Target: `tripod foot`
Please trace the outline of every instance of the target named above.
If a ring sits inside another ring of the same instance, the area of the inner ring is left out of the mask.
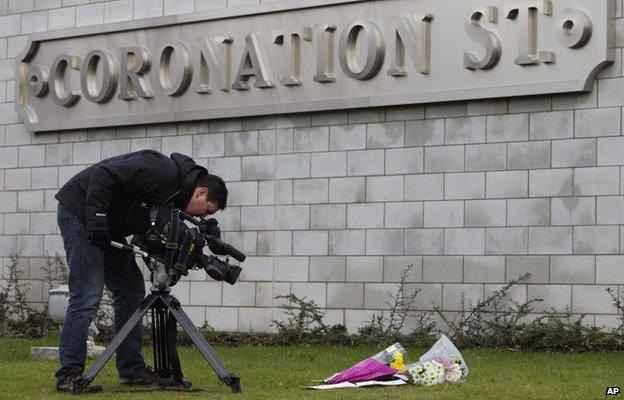
[[[227,384],[232,390],[233,393],[241,393],[242,389],[240,383],[240,377],[236,375],[232,374],[223,379],[223,382]]]

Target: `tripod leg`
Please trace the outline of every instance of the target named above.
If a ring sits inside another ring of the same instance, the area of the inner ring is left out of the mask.
[[[230,386],[233,392],[238,393],[242,391],[240,384],[240,377],[234,374],[229,373],[226,368],[214,352],[203,336],[199,332],[187,315],[181,308],[179,302],[172,296],[162,297],[163,301],[167,306],[179,324],[190,337],[193,342],[198,348],[222,382]]]
[[[91,367],[88,372],[77,381],[75,387],[74,394],[78,394],[92,382],[100,371],[109,360],[130,332],[141,320],[158,297],[154,296],[150,294],[144,299],[139,308],[128,320],[116,335],[109,345]]]

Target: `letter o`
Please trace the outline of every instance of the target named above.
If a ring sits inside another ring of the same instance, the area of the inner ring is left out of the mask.
[[[160,85],[167,95],[172,96],[178,96],[184,93],[189,86],[192,76],[192,62],[188,48],[183,42],[171,42],[162,46],[159,52],[160,53],[159,76]],[[174,55],[180,59],[182,67],[176,71],[172,67],[172,59]]]
[[[339,57],[341,67],[345,74],[353,79],[366,80],[373,78],[379,71],[383,64],[385,53],[385,42],[380,28],[372,22],[363,20],[354,20],[345,29],[341,36],[339,44]],[[366,37],[366,62],[362,67],[357,59],[356,50],[357,41],[360,33],[364,33]]]
[[[586,45],[589,41],[592,35],[593,29],[593,25],[589,16],[581,10],[575,9],[564,9],[560,21],[556,26],[557,28],[557,41],[563,46],[570,48],[580,48]]]
[[[105,51],[99,50],[95,50],[88,53],[84,60],[81,72],[81,86],[83,94],[89,101],[99,103],[104,103],[110,100],[114,94],[117,87],[118,75],[116,64],[111,54]],[[98,89],[97,78],[97,71],[98,65],[101,65],[103,77],[102,85]]]

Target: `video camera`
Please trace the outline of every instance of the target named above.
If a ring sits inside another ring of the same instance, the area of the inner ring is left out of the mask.
[[[229,263],[229,257],[224,261],[213,255],[205,255],[203,250],[206,245],[214,255],[228,255],[242,263],[246,258],[245,254],[221,240],[217,221],[211,218],[207,220],[190,215],[170,205],[150,206],[137,203],[131,207],[126,224],[127,230],[134,234],[130,246],[116,244],[116,247],[127,248],[142,256],[151,273],[151,280],[154,286],[151,290],[158,290],[163,291],[176,284],[181,277],[188,275],[189,270],[204,269],[211,278],[220,281],[224,281],[232,285],[236,282],[242,269],[238,266]],[[192,226],[187,225],[185,221],[189,222]]]

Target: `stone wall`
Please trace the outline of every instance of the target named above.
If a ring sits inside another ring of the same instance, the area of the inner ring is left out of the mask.
[[[615,325],[617,316],[605,289],[609,286],[624,293],[624,185],[624,142],[622,120],[624,97],[621,48],[617,48],[617,62],[603,71],[592,93],[411,106],[110,129],[32,134],[26,131],[14,111],[14,59],[30,33],[50,30],[258,3],[252,0],[123,0],[105,2],[82,0],[0,0],[0,143],[0,250],[6,279],[8,256],[21,249],[23,277],[31,284],[30,300],[41,303],[48,299],[40,267],[46,253],[64,252],[56,223],[54,192],[68,179],[89,164],[114,155],[149,148],[168,154],[176,150],[190,155],[227,181],[231,194],[228,208],[217,216],[228,240],[249,255],[239,282],[234,287],[213,281],[196,271],[175,286],[175,292],[197,325],[206,321],[218,329],[263,331],[281,314],[275,295],[291,293],[311,298],[326,310],[329,323],[344,323],[352,332],[375,312],[387,308],[387,291],[393,291],[402,271],[413,263],[408,290],[419,290],[418,310],[431,310],[434,303],[451,313],[459,310],[462,292],[472,304],[527,271],[531,279],[512,290],[517,301],[543,297],[535,312],[554,310],[588,314],[588,324]],[[617,46],[624,45],[622,1],[618,0]]]

